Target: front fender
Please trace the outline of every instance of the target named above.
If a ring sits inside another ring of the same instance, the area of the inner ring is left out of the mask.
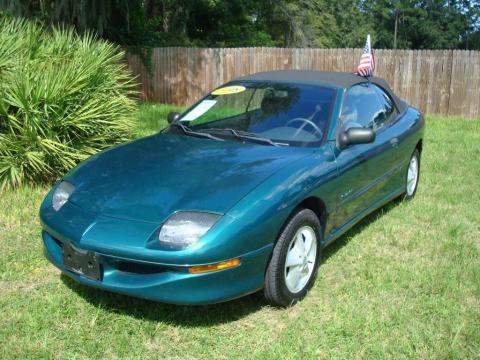
[[[297,206],[304,200],[313,196],[321,198],[325,204],[327,214],[335,208],[335,190],[337,175],[337,169],[331,146],[327,143],[310,156],[304,158],[289,165],[268,179],[251,192],[232,208],[227,214],[230,218],[235,219],[235,228],[239,230],[235,236],[238,244],[246,249],[258,248],[273,244],[276,240],[285,222]]]

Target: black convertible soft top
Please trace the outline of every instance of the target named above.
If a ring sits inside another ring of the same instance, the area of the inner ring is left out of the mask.
[[[275,71],[261,72],[246,76],[243,76],[235,79],[235,81],[260,81],[291,82],[332,86],[339,88],[347,89],[354,85],[371,81],[385,90],[391,97],[395,103],[399,111],[402,112],[407,109],[407,104],[393,93],[388,84],[384,79],[373,76],[368,79],[352,73],[344,72],[333,72],[309,70],[279,70]]]

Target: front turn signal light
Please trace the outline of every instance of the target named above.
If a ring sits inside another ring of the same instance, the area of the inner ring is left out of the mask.
[[[241,263],[240,258],[230,260],[213,264],[194,266],[189,267],[189,272],[192,274],[196,274],[216,271],[234,267],[239,266]]]

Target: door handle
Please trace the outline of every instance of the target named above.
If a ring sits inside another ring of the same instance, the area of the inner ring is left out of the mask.
[[[392,138],[390,141],[390,143],[394,148],[398,147],[398,138]]]

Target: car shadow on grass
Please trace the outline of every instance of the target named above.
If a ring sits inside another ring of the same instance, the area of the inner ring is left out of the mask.
[[[346,245],[353,238],[360,233],[371,224],[387,214],[392,210],[402,203],[402,197],[398,197],[392,201],[368,215],[358,223],[351,228],[323,250],[322,259],[323,262],[327,260],[331,257],[336,254],[336,252]]]
[[[162,303],[144,299],[136,298],[126,295],[114,293],[107,291],[86,286],[79,283],[65,275],[61,274],[61,279],[64,284],[94,306],[108,310],[108,311],[154,322],[158,322],[171,323],[184,326],[198,327],[202,327],[231,322],[240,319],[249,314],[254,312],[267,305],[261,298],[258,293],[251,294],[241,298],[226,302],[208,305],[178,305]]]
[[[231,322],[238,320],[267,306],[265,300],[257,293],[245,296],[241,298],[217,304],[207,305],[197,305],[191,306],[167,304],[114,293],[86,286],[81,284],[62,274],[61,279],[64,284],[87,301],[95,306],[111,312],[130,316],[148,321],[170,323],[178,325],[193,327],[202,327]],[[355,235],[360,233],[373,222],[386,214],[398,205],[400,201],[396,200],[373,212],[358,223],[325,249],[323,255],[323,261],[327,260],[350,241]]]

